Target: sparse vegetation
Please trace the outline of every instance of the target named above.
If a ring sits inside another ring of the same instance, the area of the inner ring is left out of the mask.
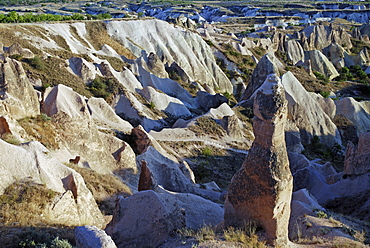
[[[339,144],[335,144],[331,147],[329,147],[321,143],[320,139],[318,136],[314,135],[310,143],[305,145],[304,146],[305,150],[302,152],[306,157],[310,159],[319,158],[325,161],[334,162],[332,163],[336,164],[336,168],[342,168],[343,166],[344,157],[342,153],[342,146]]]
[[[206,134],[217,139],[220,137],[224,136],[226,134],[225,130],[212,119],[208,117],[201,117],[196,120],[196,124],[188,128],[191,130],[196,133],[197,136],[202,136]]]
[[[35,117],[28,117],[18,120],[18,123],[23,127],[26,132],[33,140],[37,140],[49,149],[55,150],[59,148],[57,137],[58,137],[55,126],[50,117],[43,113]]]
[[[113,77],[103,77],[97,76],[89,85],[88,87],[89,91],[94,95],[92,96],[103,98],[108,102],[110,102],[111,98],[116,94],[121,93],[124,91],[123,86]]]
[[[15,182],[6,188],[4,192],[0,197],[0,218],[1,222],[5,225],[10,225],[29,226],[36,225],[39,223],[44,223],[47,221],[42,218],[43,211],[45,210],[46,206],[52,202],[52,200],[58,193],[46,188],[45,185],[33,183],[34,182]]]
[[[94,197],[97,202],[100,209],[104,214],[113,214],[113,210],[115,205],[115,198],[110,198],[110,196],[119,195],[127,196],[132,195],[131,189],[120,180],[117,176],[110,174],[100,174],[93,170],[86,168],[79,167],[73,164],[66,164],[70,167],[78,172],[84,179],[85,183],[88,188],[92,193]]]

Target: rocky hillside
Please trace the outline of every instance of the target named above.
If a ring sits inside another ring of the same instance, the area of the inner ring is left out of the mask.
[[[83,248],[90,242],[104,247],[243,247],[298,246],[304,244],[313,247],[341,247],[345,245],[362,247],[369,243],[370,149],[366,143],[370,122],[368,76],[366,72],[369,61],[367,25],[352,27],[324,24],[280,30],[274,27],[247,34],[236,33],[233,26],[205,25],[191,29],[155,19],[118,21],[91,21],[0,25],[0,135],[1,163],[0,198],[1,244],[5,247],[30,247],[44,244],[48,247],[62,241]]]

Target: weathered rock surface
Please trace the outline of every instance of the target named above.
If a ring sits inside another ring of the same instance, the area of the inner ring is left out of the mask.
[[[348,98],[343,98],[339,100],[335,101],[336,107],[336,115],[342,115],[344,116],[354,123],[354,124],[357,128],[358,136],[360,133],[367,132],[370,128],[370,102],[368,101],[358,102],[351,97],[346,97]]]
[[[139,93],[149,102],[153,104],[154,104],[154,108],[155,108],[171,115],[172,116],[179,118],[180,117],[188,117],[192,115],[190,111],[188,109],[184,104],[184,103],[177,99],[160,92],[156,91],[153,87],[149,86],[148,87],[144,87]]]
[[[233,92],[231,83],[225,75],[217,65],[212,54],[211,48],[203,41],[201,36],[189,31],[169,24],[163,21],[154,20],[118,21],[111,21],[107,23],[107,29],[109,34],[121,41],[124,46],[128,48],[138,57],[141,57],[143,48],[148,53],[153,52],[160,58],[165,58],[161,61],[170,64],[177,62],[180,67],[191,77],[191,81],[203,82],[210,86],[214,89],[218,86],[222,92],[226,91]]]
[[[223,210],[220,205],[192,194],[178,193],[169,192],[162,189],[158,193],[150,190],[140,192],[127,198],[121,198],[118,203],[115,210],[112,221],[108,225],[106,230],[112,237],[118,247],[146,247],[149,245],[155,247],[163,243],[171,231],[181,228],[188,228],[197,229],[205,225],[210,225],[214,226],[222,222]]]
[[[285,44],[285,50],[287,54],[287,57],[294,65],[301,61],[304,61],[304,52],[302,47],[299,42],[298,42],[294,40],[288,40]]]
[[[9,56],[15,55],[19,55],[23,58],[33,58],[34,56],[34,54],[28,49],[22,48],[20,44],[19,43],[15,43],[8,48],[4,50],[9,54]]]
[[[105,231],[98,228],[94,226],[90,226],[86,225],[84,226],[80,226],[76,227],[74,231],[75,235],[76,245],[79,248],[117,248],[111,237],[106,234]]]
[[[77,57],[71,57],[68,61],[70,69],[71,69],[73,73],[80,77],[85,83],[89,83],[94,79],[95,79],[97,72],[97,68],[93,65],[85,60],[85,59]]]
[[[136,172],[135,155],[130,146],[125,142],[113,136],[99,131],[91,115],[85,99],[70,88],[63,85],[59,85],[47,90],[44,95],[44,103],[43,108],[46,114],[53,117],[53,121],[57,124],[59,134],[63,136],[62,144],[73,154],[78,155],[86,160],[86,166],[100,173],[111,173],[117,170],[128,169],[132,169],[134,173]],[[100,109],[94,104],[95,100],[92,98],[92,106],[96,106],[96,109],[101,110],[107,107],[103,105]],[[106,118],[105,123],[109,122],[109,118]],[[71,158],[66,158],[67,162]],[[125,130],[123,125],[121,129]],[[113,114],[111,117],[114,118]]]
[[[170,206],[161,200],[154,191],[141,191],[127,198],[120,198],[116,206],[112,221],[107,225],[106,232],[111,236],[118,248],[129,247],[156,247],[163,243],[171,231],[185,227],[185,216],[174,206]]]
[[[282,81],[286,94],[286,98],[288,101],[288,119],[298,127],[300,139],[303,143],[310,143],[313,135],[319,136],[322,143],[332,146],[336,143],[341,144],[341,138],[336,126],[331,120],[328,115],[324,112],[320,106],[303,87],[290,71],[282,75]]]
[[[368,143],[368,142],[370,138],[370,133],[368,132],[366,133],[362,133],[359,138],[358,145],[357,147],[351,143],[348,143],[346,151],[346,155],[344,165],[344,173],[350,175],[360,175],[366,173],[370,171],[370,147]]]
[[[179,167],[181,165],[164,156],[155,149],[153,147],[149,146],[147,150],[143,153],[137,157],[137,163],[141,165],[141,161],[146,161],[148,167],[153,176],[153,177],[157,184],[168,190],[176,192],[193,192],[193,188],[194,184],[186,177]]]
[[[312,69],[329,78],[330,79],[332,79],[338,76],[339,76],[339,74],[334,66],[324,54],[323,54],[318,50],[313,50],[309,51],[305,51],[305,58],[306,60],[310,60],[311,62]]]
[[[204,91],[198,91],[196,96],[196,100],[198,105],[201,110],[206,111],[210,110],[212,108],[216,108],[220,106],[221,104],[229,102],[228,101],[228,99],[222,95],[220,94],[218,94],[212,95]]]
[[[88,107],[92,118],[95,124],[101,128],[112,129],[123,132],[124,133],[130,133],[133,127],[130,123],[117,116],[113,109],[109,105],[104,99],[92,97],[92,98],[88,99],[87,104]]]
[[[278,75],[280,74],[279,70],[283,67],[282,63],[277,59],[273,53],[268,53],[261,58],[253,72],[251,79],[246,89],[241,98],[241,100],[246,100],[251,97],[256,90],[263,84],[265,80],[268,75],[274,73]]]
[[[1,88],[0,93],[1,98],[0,101],[0,113],[4,115],[9,113],[13,118],[18,119],[28,116],[35,116],[40,114],[38,98],[36,92],[29,81],[21,63],[13,59],[5,58],[4,62],[0,61],[0,84]]]
[[[279,246],[286,247],[289,243],[287,230],[289,221],[291,193],[293,187],[288,158],[285,146],[284,131],[284,126],[287,116],[287,103],[284,90],[280,80],[275,73],[268,76],[265,82],[255,93],[254,112],[255,116],[253,126],[255,137],[253,144],[244,162],[242,167],[234,176],[229,186],[227,197],[225,204],[225,225],[242,225],[242,221],[254,220],[263,227],[265,232],[268,243]]]
[[[38,142],[31,142],[16,146],[9,144],[0,139],[0,158],[2,162],[0,166],[2,172],[0,178],[0,193],[3,193],[4,189],[12,183],[17,181],[28,180],[45,185],[46,187],[59,193],[58,197],[55,198],[53,204],[47,207],[45,215],[48,216],[49,221],[60,224],[76,225],[87,224],[102,226],[104,221],[101,213],[91,193],[86,186],[83,179],[80,174],[62,164],[51,156],[46,148]]]

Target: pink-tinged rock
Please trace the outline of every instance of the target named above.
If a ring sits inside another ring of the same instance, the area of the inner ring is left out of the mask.
[[[289,163],[286,148],[284,131],[284,127],[287,117],[287,102],[285,98],[285,93],[280,80],[275,74],[270,74],[264,83],[255,93],[253,126],[255,137],[254,142],[244,162],[242,167],[234,176],[229,186],[227,198],[225,204],[225,214],[224,216],[226,225],[240,226],[249,221],[254,221],[264,229],[266,239],[269,244],[281,247],[286,247],[289,245],[288,234],[288,227],[290,212],[290,206],[292,191],[292,176],[289,167]]]

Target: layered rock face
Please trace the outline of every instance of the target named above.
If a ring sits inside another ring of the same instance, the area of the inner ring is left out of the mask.
[[[240,226],[246,221],[256,221],[258,225],[262,226],[265,232],[268,243],[281,247],[285,247],[289,244],[288,235],[288,226],[290,211],[290,205],[292,190],[292,176],[289,168],[289,164],[284,136],[284,127],[287,117],[287,102],[285,98],[285,93],[279,78],[274,74],[270,74],[264,83],[255,93],[253,126],[255,137],[252,147],[241,168],[234,176],[229,186],[229,190],[225,204],[225,225],[231,225]]]

